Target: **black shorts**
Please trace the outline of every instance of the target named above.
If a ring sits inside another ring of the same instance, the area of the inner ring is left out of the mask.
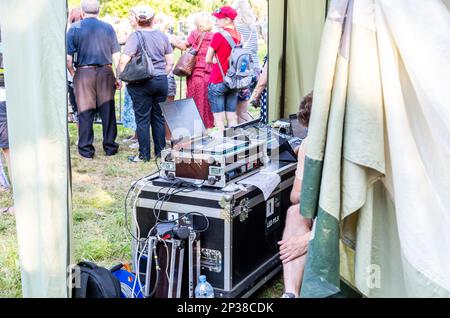
[[[6,117],[6,103],[4,102],[0,102],[0,111],[5,110],[5,114],[0,114],[0,149],[5,149],[9,148],[8,133],[8,129]]]

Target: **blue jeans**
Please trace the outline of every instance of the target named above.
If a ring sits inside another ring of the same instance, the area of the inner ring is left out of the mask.
[[[150,127],[151,127],[156,156],[159,156],[166,144],[165,139],[165,120],[161,108],[159,104],[166,101],[168,92],[168,83],[167,76],[157,76],[147,81],[135,84],[129,84],[127,88],[132,99],[135,115],[137,127],[136,131],[138,138],[140,148],[139,150],[141,158],[145,160],[150,160],[151,147],[150,146]]]
[[[208,97],[211,107],[212,113],[232,112],[236,112],[237,106],[238,96],[239,90],[230,90],[224,83],[214,84],[210,83],[208,87]]]

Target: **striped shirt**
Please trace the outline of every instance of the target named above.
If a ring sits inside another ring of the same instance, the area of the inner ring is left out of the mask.
[[[251,51],[254,64],[255,70],[259,72],[261,68],[260,62],[258,56],[259,45],[258,44],[258,33],[257,29],[244,24],[236,24],[236,29],[237,27],[238,32],[240,32],[242,36],[242,44]]]

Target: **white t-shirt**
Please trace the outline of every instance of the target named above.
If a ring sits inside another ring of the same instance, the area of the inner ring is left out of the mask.
[[[6,101],[6,95],[5,90],[4,88],[0,88],[0,102],[2,102]]]

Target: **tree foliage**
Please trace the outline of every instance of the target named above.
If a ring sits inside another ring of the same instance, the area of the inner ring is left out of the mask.
[[[139,0],[100,0],[102,7],[101,16],[109,15],[122,18],[126,17],[133,6],[141,4],[147,4],[149,5],[158,12],[162,12],[173,17],[178,19],[189,15],[196,12],[205,11],[209,12],[224,5],[230,5],[233,0],[149,0],[145,1]],[[266,0],[251,0],[257,14],[261,14],[261,7],[263,7]],[[70,7],[79,6],[81,1],[79,0],[69,0],[68,2]]]

